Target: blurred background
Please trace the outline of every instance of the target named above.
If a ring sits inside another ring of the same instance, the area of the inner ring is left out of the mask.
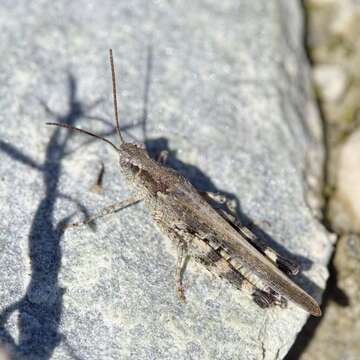
[[[339,235],[330,265],[330,276],[324,296],[322,308],[324,315],[319,319],[311,319],[306,325],[286,359],[321,360],[360,359],[360,240],[359,236],[360,224],[360,67],[360,0],[307,0],[303,2],[306,21],[306,29],[305,44],[313,70],[314,89],[322,117],[326,150],[324,200],[323,216],[327,229]]]

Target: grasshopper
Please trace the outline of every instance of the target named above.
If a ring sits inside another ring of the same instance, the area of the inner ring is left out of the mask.
[[[299,269],[298,265],[281,256],[274,250],[268,247],[246,227],[241,224],[229,206],[227,211],[210,205],[214,201],[225,203],[225,199],[219,199],[216,194],[200,192],[186,179],[173,169],[164,165],[164,157],[158,161],[152,160],[143,145],[125,142],[120,131],[117,103],[115,72],[112,52],[110,48],[110,64],[111,68],[114,111],[117,132],[121,144],[117,146],[109,140],[86,130],[59,123],[46,123],[48,124],[74,130],[105,141],[119,154],[120,171],[131,186],[136,190],[136,194],[130,198],[103,209],[97,214],[83,221],[70,225],[77,226],[89,223],[99,217],[112,213],[132,204],[143,200],[160,230],[178,246],[178,256],[176,270],[176,288],[180,299],[185,300],[181,274],[186,256],[190,256],[203,265],[211,272],[227,280],[236,287],[246,291],[260,307],[267,308],[276,305],[285,307],[288,299],[316,317],[321,315],[320,307],[314,299],[288,277],[285,273],[296,274]]]

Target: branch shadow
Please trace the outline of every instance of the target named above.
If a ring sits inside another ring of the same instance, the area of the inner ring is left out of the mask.
[[[66,290],[59,286],[58,279],[62,256],[60,243],[63,235],[63,227],[70,221],[71,215],[56,223],[54,218],[55,204],[61,198],[75,203],[85,216],[88,216],[86,208],[75,200],[59,191],[58,186],[62,168],[62,160],[75,150],[69,151],[67,146],[75,133],[58,128],[55,128],[46,146],[44,163],[39,164],[14,146],[0,139],[0,151],[6,154],[13,160],[38,170],[42,175],[44,187],[44,194],[34,214],[28,239],[29,243],[29,255],[31,267],[30,282],[23,297],[19,300],[2,309],[0,316],[0,342],[9,349],[14,359],[27,359],[46,360],[50,359],[55,349],[63,339],[70,356],[80,359],[68,345],[66,340],[59,330],[63,306],[63,296]],[[86,105],[79,101],[77,95],[77,81],[72,74],[68,72],[68,112],[63,115],[55,113],[43,102],[41,103],[47,115],[57,121],[73,126],[81,119],[99,120],[87,113],[98,105],[98,100],[92,104]],[[7,321],[16,310],[18,313],[17,322],[18,340],[16,341],[6,327]],[[115,129],[107,133],[114,133]]]

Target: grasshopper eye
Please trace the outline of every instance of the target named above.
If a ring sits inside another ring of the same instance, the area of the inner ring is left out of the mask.
[[[146,148],[144,144],[142,143],[137,143],[139,144],[135,144],[137,148],[141,149],[146,150]]]

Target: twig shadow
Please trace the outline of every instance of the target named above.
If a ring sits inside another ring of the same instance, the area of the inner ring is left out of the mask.
[[[0,150],[11,159],[39,171],[42,177],[44,189],[44,195],[38,205],[32,220],[32,224],[28,238],[31,269],[29,284],[23,297],[2,309],[0,315],[0,343],[9,349],[14,359],[27,359],[46,360],[50,359],[55,349],[64,338],[59,329],[63,307],[63,296],[66,290],[59,286],[58,279],[62,258],[60,243],[63,235],[65,225],[69,223],[71,216],[66,217],[56,223],[54,216],[56,202],[61,199],[75,203],[84,216],[88,216],[86,208],[80,203],[69,196],[60,192],[58,186],[62,168],[62,160],[73,151],[68,149],[74,133],[56,127],[50,137],[45,150],[45,159],[42,163],[38,163],[15,146],[6,141],[0,139]],[[57,114],[48,107],[45,102],[41,102],[47,116],[57,121],[73,126],[81,119],[100,120],[88,114],[99,102],[88,105],[83,104],[77,97],[77,81],[72,74],[68,72],[68,111],[64,114]],[[17,325],[18,339],[16,340],[6,328],[10,316],[17,310]],[[74,350],[69,347],[67,339],[64,343],[71,356],[75,357]],[[102,135],[114,133],[114,128]]]

